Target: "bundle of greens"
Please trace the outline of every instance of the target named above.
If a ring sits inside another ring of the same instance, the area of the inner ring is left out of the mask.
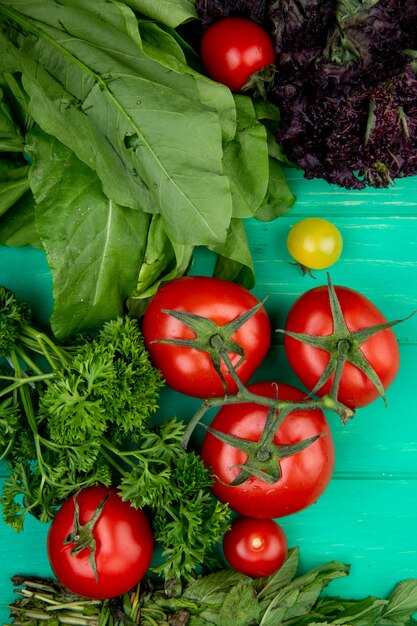
[[[255,276],[244,224],[246,217],[270,221],[290,209],[295,199],[285,180],[282,154],[273,139],[279,124],[279,110],[271,103],[257,103],[247,96],[233,95],[229,89],[204,77],[198,56],[177,30],[180,23],[196,19],[195,4],[187,0],[164,1],[132,0],[125,2],[92,1],[6,0],[0,4],[0,245],[34,245],[45,249],[53,281],[54,309],[50,324],[56,337],[62,339],[83,328],[92,328],[121,314],[127,298],[130,310],[141,311],[147,298],[154,293],[161,281],[182,275],[190,268],[196,247],[208,247],[218,258],[215,274],[253,287]]]
[[[302,168],[307,178],[320,178],[347,188],[361,189],[367,186],[387,187],[397,178],[417,174],[417,53],[417,0],[197,0],[196,5],[204,24],[231,13],[244,15],[258,22],[272,35],[276,53],[276,69],[274,85],[268,96],[280,109],[281,121],[277,138],[290,161]]]
[[[60,622],[75,626],[122,626],[128,624],[139,624],[143,626],[209,626],[213,624],[225,626],[302,626],[324,624],[331,626],[351,624],[358,626],[410,626],[417,623],[412,617],[417,608],[417,579],[411,579],[398,583],[388,600],[370,596],[360,600],[347,600],[335,596],[321,597],[321,592],[333,580],[348,575],[349,567],[342,563],[333,561],[297,576],[299,548],[292,548],[282,568],[272,576],[255,580],[228,569],[223,569],[201,576],[183,586],[177,584],[161,586],[146,578],[139,587],[121,597],[104,601],[90,601],[74,596],[54,581],[36,578],[17,576],[13,578],[17,594],[21,597],[10,606],[12,622],[15,626],[29,622],[32,626],[52,624]]]
[[[0,287],[0,357],[2,365],[0,373],[0,458],[5,460],[10,471],[0,501],[5,522],[19,531],[23,528],[25,516],[30,513],[43,522],[50,521],[61,504],[80,488],[95,484],[116,485],[121,496],[135,507],[147,510],[152,523],[155,540],[162,548],[161,564],[155,568],[166,577],[187,577],[194,573],[196,565],[210,561],[212,552],[228,527],[230,517],[228,507],[217,502],[209,488],[213,479],[197,455],[185,452],[181,444],[185,429],[184,423],[174,418],[153,425],[151,418],[157,407],[158,395],[163,383],[160,373],[150,364],[137,323],[128,317],[108,322],[93,336],[79,335],[67,346],[58,345],[45,333],[31,325],[29,309],[8,290]]]

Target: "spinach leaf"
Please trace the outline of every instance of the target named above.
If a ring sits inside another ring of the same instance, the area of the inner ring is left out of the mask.
[[[209,109],[217,112],[221,126],[223,142],[233,141],[236,133],[237,115],[234,97],[230,90],[221,84],[213,81],[200,73],[202,67],[196,54],[184,40],[173,30],[156,23],[143,20],[138,22],[143,49],[146,54],[166,67],[180,73],[191,74],[196,81],[200,99]]]
[[[30,246],[36,248],[42,248],[42,246],[36,229],[35,218],[35,203],[32,192],[28,190],[13,206],[13,210],[8,211],[0,220],[0,245],[15,247]]]
[[[131,315],[139,317],[161,283],[187,273],[193,261],[193,249],[204,246],[217,255],[214,274],[253,288],[255,275],[243,218],[269,221],[291,209],[294,200],[281,166],[286,160],[275,139],[280,113],[275,105],[232,94],[228,88],[204,76],[198,54],[173,26],[194,17],[195,5],[187,0],[162,0],[157,6],[144,0],[121,2],[66,0],[51,3],[46,0],[6,0],[0,4],[0,90],[0,145],[3,131],[5,144],[30,152],[36,159],[28,179],[28,166],[14,172],[15,181],[11,183],[8,167],[2,205],[0,196],[0,244],[44,246],[52,275],[55,309],[50,323],[59,338],[117,316],[126,304]],[[84,214],[77,209],[88,206],[92,209]],[[96,282],[92,276],[95,267],[99,275]],[[94,262],[90,268],[88,253]]]
[[[16,125],[9,107],[7,103],[5,102],[3,89],[0,88],[0,152],[23,152],[23,139],[21,133]]]
[[[15,58],[23,74],[23,84],[30,97],[30,113],[43,129],[71,148],[81,160],[97,171],[107,196],[118,204],[152,213],[161,212],[169,236],[178,243],[203,245],[216,244],[225,241],[232,211],[229,182],[223,171],[222,133],[217,113],[202,102],[198,83],[192,75],[170,71],[144,53],[135,16],[126,5],[99,0],[94,3],[82,0],[53,3],[6,0],[0,8],[0,15],[4,14],[8,36],[0,47],[8,51],[13,41]]]
[[[29,190],[28,173],[28,166],[13,163],[7,159],[0,159],[0,217],[4,214]]]
[[[265,127],[257,120],[254,105],[248,96],[236,95],[235,100],[237,115],[237,131],[233,139],[224,146],[224,160],[226,171],[230,180],[233,205],[233,217],[238,218],[253,217],[254,213],[261,203],[266,193],[269,175],[268,152]]]
[[[214,275],[218,278],[238,283],[243,285],[249,289],[253,287],[255,283],[255,274],[249,245],[243,220],[232,219],[226,243],[220,246],[211,247],[211,250],[218,255],[214,270]]]
[[[144,15],[157,20],[164,24],[175,28],[179,25],[187,21],[197,18],[197,15],[194,0],[158,0],[156,3],[155,0],[127,0],[125,3],[133,9],[138,11]]]
[[[48,263],[52,274],[55,305],[51,320],[52,329],[57,338],[69,336],[80,329],[94,327],[123,313],[123,301],[135,289],[138,269],[143,256],[150,216],[142,212],[120,206],[104,194],[101,184],[94,171],[84,164],[67,148],[57,140],[52,140],[39,129],[35,129],[29,134],[28,149],[33,158],[30,174],[31,187],[36,200],[35,214],[40,236],[46,251]]]
[[[162,281],[167,281],[184,275],[192,263],[194,247],[175,243],[171,241],[166,232],[160,215],[156,214],[151,217],[143,260],[140,266],[138,279],[135,292],[127,299],[127,306],[130,314],[134,317],[138,318],[142,316],[149,298],[156,292]]]
[[[271,221],[288,212],[292,207],[296,199],[287,183],[285,173],[282,164],[275,158],[269,156],[269,176],[267,190],[262,202],[254,214],[257,220],[266,222]]]

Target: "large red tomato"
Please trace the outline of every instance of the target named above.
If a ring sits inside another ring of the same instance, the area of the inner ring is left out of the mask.
[[[266,67],[275,64],[275,54],[272,41],[268,34],[255,22],[239,16],[230,16],[219,20],[208,27],[203,35],[201,43],[201,53],[203,62],[207,71],[211,78],[226,85],[233,91],[239,92],[253,74]]]
[[[283,421],[274,436],[274,443],[280,445],[293,444],[317,435],[323,435],[303,450],[280,460],[281,476],[275,483],[269,484],[258,477],[252,476],[238,486],[229,485],[240,473],[240,468],[246,461],[248,457],[247,453],[227,443],[222,442],[209,431],[202,442],[201,455],[203,462],[212,469],[214,476],[213,492],[220,501],[229,503],[231,509],[245,516],[259,518],[277,518],[297,512],[316,502],[327,486],[333,473],[335,459],[334,444],[329,425],[322,411],[318,410],[298,410],[290,413]],[[212,429],[229,434],[247,441],[259,441],[264,429],[268,408],[255,403],[244,403],[223,406],[218,412],[211,424]],[[278,399],[300,402],[306,397],[302,391],[282,383],[262,382],[249,385],[248,389],[254,393],[275,399],[278,385]]]
[[[188,276],[168,282],[157,292],[147,307],[143,320],[143,332],[145,344],[153,364],[161,370],[167,384],[172,388],[187,395],[203,398],[222,396],[225,392],[221,377],[217,372],[209,353],[203,349],[199,349],[194,341],[189,345],[173,345],[159,340],[174,340],[185,341],[195,340],[197,332],[203,338],[199,319],[195,330],[166,311],[171,310],[188,313],[207,318],[209,325],[205,344],[210,348],[212,336],[224,332],[241,316],[260,303],[258,299],[249,291],[241,286],[231,282],[207,276]],[[269,318],[262,305],[257,312],[234,332],[229,337],[243,350],[244,359],[229,345],[228,354],[241,380],[246,383],[263,360],[270,346],[271,333]],[[220,369],[229,393],[234,393],[237,388],[223,359],[220,360]]]
[[[378,332],[359,345],[357,338],[349,333],[387,322],[380,310],[368,299],[358,292],[346,287],[334,286],[348,332],[347,340],[350,344],[348,359],[354,358],[354,353],[360,351],[367,362],[376,373],[384,389],[388,388],[398,374],[400,359],[398,344],[393,330],[389,328]],[[291,308],[286,323],[285,330],[320,337],[330,337],[335,331],[327,286],[320,286],[304,293]],[[327,351],[307,344],[285,334],[284,341],[285,349],[290,365],[307,389],[313,390],[326,367],[330,357]],[[344,365],[337,397],[340,402],[349,407],[356,408],[368,405],[380,396],[380,392],[367,375],[349,361]],[[316,393],[321,396],[330,391],[333,375]]]
[[[108,488],[100,485],[83,489],[74,496],[69,498],[58,511],[50,527],[47,540],[48,556],[52,570],[59,581],[75,594],[94,599],[103,599],[115,597],[128,591],[143,578],[151,562],[154,543],[150,524],[144,512],[131,507],[129,502],[122,501],[115,488]],[[90,544],[74,554],[75,543],[82,540],[83,532],[82,526],[90,521],[103,501],[102,509],[92,526]],[[77,533],[74,516],[76,505],[79,509],[79,522],[82,531]],[[81,538],[73,537],[74,531]]]

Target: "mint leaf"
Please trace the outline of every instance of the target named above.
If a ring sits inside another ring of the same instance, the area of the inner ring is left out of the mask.
[[[225,598],[231,587],[246,579],[246,576],[231,569],[226,569],[206,575],[190,583],[185,590],[182,597],[187,600],[191,600],[204,605],[219,606],[223,603]]]
[[[268,577],[258,579],[254,582],[257,593],[258,599],[273,598],[277,592],[279,590],[292,581],[296,574],[299,563],[299,547],[295,547],[289,549],[287,557],[282,567],[274,574]]]
[[[263,616],[259,626],[277,626],[287,620],[305,615],[309,613],[317,600],[322,590],[334,579],[348,575],[349,570],[349,566],[336,561],[331,561],[296,578],[280,590],[272,597],[265,598],[261,603],[261,611]]]
[[[380,624],[407,624],[408,621],[417,610],[417,579],[409,579],[400,583],[396,586],[389,599],[389,601],[383,613],[383,620]]]
[[[217,623],[223,626],[249,626],[258,623],[260,611],[256,596],[251,579],[242,580],[231,588],[222,605],[219,615]]]

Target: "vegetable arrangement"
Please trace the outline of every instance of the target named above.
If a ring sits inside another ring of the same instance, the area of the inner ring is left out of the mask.
[[[127,297],[130,310],[139,313],[161,282],[183,275],[192,263],[194,247],[205,246],[219,255],[215,275],[250,286],[254,284],[253,266],[244,225],[246,217],[269,221],[289,210],[294,201],[282,168],[285,159],[274,139],[279,119],[278,107],[269,102],[257,102],[206,77],[199,57],[175,29],[182,21],[196,18],[194,3],[184,0],[157,9],[145,0],[126,2],[65,2],[7,0],[0,5],[0,179],[2,186],[0,213],[0,245],[34,245],[45,249],[53,281],[54,309],[51,319],[54,336],[64,339],[79,330],[93,328],[123,313]]]
[[[1,377],[2,455],[11,469],[1,500],[4,519],[19,531],[28,512],[52,524],[48,540],[49,556],[54,573],[73,591],[97,599],[127,591],[147,570],[153,550],[153,539],[162,546],[162,563],[153,569],[166,580],[194,579],[197,564],[208,566],[230,523],[230,511],[267,520],[295,513],[314,503],[322,495],[332,476],[334,464],[334,447],[330,428],[321,409],[333,411],[344,421],[354,416],[354,409],[340,402],[339,393],[345,370],[352,362],[382,397],[389,380],[381,382],[362,352],[362,344],[388,331],[401,320],[381,322],[382,314],[367,319],[368,326],[329,345],[328,364],[323,363],[319,383],[333,376],[330,388],[321,398],[306,398],[304,393],[280,382],[244,385],[231,358],[243,347],[230,341],[240,333],[244,343],[265,345],[265,323],[262,303],[252,299],[241,287],[232,284],[228,299],[215,277],[182,277],[163,287],[153,298],[160,313],[176,322],[171,326],[143,325],[144,338],[135,320],[123,317],[106,323],[95,336],[80,335],[65,347],[31,325],[28,307],[18,301],[10,291],[1,288],[2,355],[7,365]],[[158,328],[162,334],[160,343],[184,354],[184,348],[194,357],[191,374],[183,374],[198,383],[199,375],[194,373],[198,359],[213,369],[224,386],[224,393],[207,396],[188,425],[173,419],[155,427],[150,421],[162,382],[161,371],[151,365],[144,345],[158,344]],[[125,558],[117,543],[117,524],[127,527],[123,511],[116,520],[110,504],[114,496],[140,517],[146,529],[127,547],[131,558],[137,556],[140,566]],[[184,295],[201,294],[206,315],[217,314],[215,319],[184,310],[159,308],[167,304],[172,290],[180,294],[184,283]],[[209,408],[222,406],[209,427],[201,449],[201,457],[186,450],[192,432]],[[327,301],[335,334],[345,316],[337,295],[341,290],[328,280]],[[188,328],[191,322],[200,330],[209,325],[210,332],[184,341],[177,322]],[[207,344],[218,351],[217,370],[207,354]],[[221,364],[225,365],[236,387],[229,392]],[[300,342],[312,342],[311,335],[286,332]],[[244,312],[231,320],[237,323],[237,331],[230,334],[231,314],[236,316],[236,306]],[[118,495],[96,484],[117,485]],[[252,320],[260,314],[262,333]],[[390,381],[395,378],[398,363],[393,363]],[[225,305],[226,315],[218,320],[218,310]],[[363,298],[359,306],[367,313],[369,306]],[[151,531],[141,509],[150,514]],[[39,355],[47,365],[38,365]],[[112,566],[108,569],[108,553]]]
[[[27,619],[45,624],[59,620],[71,626],[122,626],[127,623],[145,626],[166,626],[171,625],[208,626],[212,624],[230,626],[250,626],[255,623],[261,626],[300,626],[318,624],[334,625],[353,624],[388,626],[411,626],[417,622],[411,617],[417,604],[417,581],[409,580],[398,584],[388,599],[382,599],[370,596],[359,600],[345,600],[339,597],[319,597],[320,593],[331,581],[348,575],[349,567],[342,563],[333,561],[297,576],[299,549],[291,549],[283,566],[276,574],[263,578],[253,579],[230,569],[213,572],[181,587],[160,587],[147,580],[127,594],[114,600],[101,602],[89,602],[68,592],[55,581],[26,578],[22,576],[15,576],[16,593],[22,598],[15,601],[11,607],[12,623],[17,626]]]
[[[275,62],[276,70],[273,84],[267,97],[279,106],[281,117],[278,138],[289,160],[300,167],[307,178],[317,177],[347,188],[362,189],[367,186],[387,187],[398,178],[417,174],[417,65],[417,38],[416,31],[417,5],[415,0],[377,0],[373,1],[351,0],[320,0],[275,2],[271,0],[198,0],[196,4],[200,18],[210,28],[213,21],[232,15],[246,17],[261,25],[273,40],[276,55]]]
[[[100,484],[115,485],[121,498],[137,509],[147,509],[152,519],[153,536],[163,552],[158,571],[168,578],[191,575],[197,563],[204,562],[229,525],[229,508],[216,501],[209,491],[212,479],[197,455],[185,451],[181,444],[186,425],[174,417],[153,425],[151,418],[157,407],[158,394],[163,383],[160,371],[151,366],[137,322],[130,318],[118,318],[105,324],[94,337],[79,335],[67,346],[60,345],[39,329],[32,326],[27,306],[19,302],[9,290],[0,288],[0,356],[6,359],[0,375],[0,434],[1,458],[7,462],[10,473],[5,481],[1,501],[3,516],[7,524],[22,531],[26,514],[32,514],[43,522],[51,522],[61,505],[73,507],[73,493]],[[88,554],[79,554],[89,574],[89,589],[94,577]],[[107,514],[107,503],[97,526],[98,530]],[[98,571],[102,552],[98,545],[96,555]],[[89,517],[90,506],[86,512],[81,510],[80,515]]]
[[[346,186],[385,185],[395,177],[413,173],[412,96],[415,68],[403,46],[416,44],[407,19],[401,20],[402,37],[392,67],[410,77],[394,116],[404,132],[393,162],[365,161],[379,129],[378,104],[368,105],[365,150],[342,170],[331,151],[338,142],[312,145],[303,127],[307,164],[302,163],[287,126],[300,111],[289,86],[294,87],[293,57],[271,55],[271,41],[293,41],[291,18],[285,33],[270,25],[282,26],[281,10],[291,15],[296,3],[196,2],[204,27],[200,59],[178,27],[188,19],[196,27],[194,3],[179,0],[173,13],[166,4],[135,0],[123,3],[54,2],[5,0],[0,7],[0,244],[43,246],[53,277],[55,307],[48,332],[34,326],[27,306],[0,287],[0,446],[10,471],[1,500],[5,522],[21,531],[27,513],[51,524],[47,548],[51,567],[60,582],[16,579],[25,601],[14,603],[12,616],[42,621],[52,617],[79,624],[92,611],[91,623],[195,624],[360,624],[413,624],[416,580],[402,582],[387,601],[373,598],[357,601],[317,597],[330,580],[348,574],[348,566],[332,562],[297,578],[298,549],[289,549],[285,535],[274,518],[296,513],[317,502],[332,478],[335,456],[331,427],[322,411],[336,412],[344,423],[360,408],[381,397],[399,372],[399,353],[392,323],[363,295],[344,286],[310,289],[294,303],[282,333],[289,363],[311,396],[278,380],[246,385],[263,360],[270,345],[271,327],[263,304],[248,291],[255,279],[243,219],[272,220],[291,208],[294,198],[285,181],[282,166],[290,165],[281,147],[310,177],[317,175]],[[243,22],[270,46],[234,83],[216,73],[220,59],[213,60],[216,24],[237,30]],[[316,14],[297,2],[300,43],[310,51],[311,39],[302,36],[324,10],[327,18],[312,28],[329,34],[336,22],[344,32],[340,65],[363,83],[346,51],[353,51],[343,13],[349,2],[330,10],[324,2]],[[161,422],[152,419],[163,384],[203,401],[188,425],[174,417]],[[186,277],[197,245],[218,253],[214,276]],[[317,268],[329,267],[341,255],[341,234],[329,222],[314,242],[332,239]],[[322,33],[308,70],[309,89],[325,66],[320,55],[326,42]],[[200,450],[186,451],[197,423],[207,431]],[[289,252],[305,270],[315,269],[311,257],[300,257],[288,238]],[[352,95],[346,82],[346,96],[352,109],[370,93]],[[340,121],[341,94],[336,91],[336,102],[326,102]],[[216,552],[221,542],[229,569],[222,570]],[[399,98],[394,75],[389,97]],[[297,83],[296,99],[305,97],[304,85]],[[303,79],[304,48],[297,62]],[[370,9],[375,17],[383,4],[375,2]],[[209,424],[207,411],[221,407]],[[232,12],[239,16],[210,23]],[[378,51],[371,47],[370,56],[378,63]],[[375,78],[387,69],[381,60]],[[155,544],[162,554],[153,564]],[[265,89],[270,101],[256,98]],[[305,123],[307,102],[300,108]],[[315,151],[325,160],[323,170]]]

